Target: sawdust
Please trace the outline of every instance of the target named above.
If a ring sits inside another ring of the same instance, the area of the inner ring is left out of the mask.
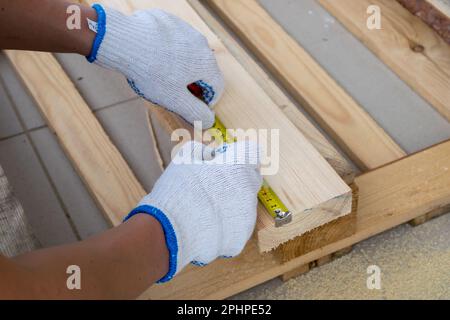
[[[284,283],[277,279],[242,293],[234,298],[247,299],[450,299],[450,213],[414,228],[407,225],[403,225],[358,244],[351,253],[322,267],[314,269],[308,273]],[[367,270],[368,265],[378,265],[381,270],[381,290],[368,290],[366,283],[368,275]]]

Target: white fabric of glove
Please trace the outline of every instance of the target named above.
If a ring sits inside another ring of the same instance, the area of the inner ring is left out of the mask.
[[[211,108],[220,98],[224,90],[224,80],[214,55],[205,37],[186,22],[175,16],[158,9],[139,11],[130,16],[125,15],[118,11],[98,5],[93,5],[98,14],[98,29],[97,36],[88,60],[106,68],[119,71],[126,76],[131,87],[142,97],[179,115],[192,124],[195,121],[201,121],[204,128],[210,128],[214,123],[214,114]],[[191,83],[200,83],[204,90],[202,101],[193,95],[187,88]]]
[[[184,145],[155,185],[153,191],[140,202],[137,208],[130,213],[126,220],[138,213],[147,213],[156,218],[162,225],[166,238],[166,243],[170,253],[169,272],[160,282],[168,281],[191,262],[197,265],[205,265],[220,257],[234,257],[240,253],[251,236],[255,227],[257,211],[257,194],[262,184],[262,177],[259,172],[260,151],[257,143],[246,141],[223,146],[215,151],[197,142],[189,142]]]

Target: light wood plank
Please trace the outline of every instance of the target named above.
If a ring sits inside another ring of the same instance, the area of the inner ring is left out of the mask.
[[[223,299],[326,256],[332,254],[389,229],[432,211],[450,204],[450,140],[441,144],[357,177],[355,181],[359,188],[360,198],[356,231],[354,235],[303,255],[284,264],[279,264],[275,254],[271,253],[258,256],[255,239],[250,242],[243,253],[239,257],[229,260],[218,260],[208,266],[201,269],[190,267],[171,282],[167,284],[150,288],[142,297],[156,299]]]
[[[43,53],[20,51],[6,51],[7,56],[18,73],[31,94],[50,128],[56,135],[61,145],[98,205],[112,225],[119,225],[126,214],[135,207],[146,193],[119,152],[114,146],[94,115],[54,57],[48,53]]]
[[[335,148],[323,135],[299,110],[279,87],[273,81],[270,77],[249,54],[222,25],[208,8],[199,0],[190,0],[189,2],[199,15],[208,25],[212,30],[221,40],[227,48],[249,73],[291,121],[305,136],[330,164],[343,179],[349,185],[353,183],[354,177],[354,172],[353,167]],[[358,197],[354,191],[353,200],[352,213],[310,231],[287,242],[282,244],[277,250],[281,260],[285,262],[313,250],[321,247],[335,241],[340,240],[351,235],[355,232],[356,218],[356,201]],[[159,119],[164,121],[164,116],[157,116]],[[179,121],[176,122],[174,126],[179,125]],[[155,109],[162,113],[161,109]],[[264,248],[260,244],[260,250]]]
[[[395,160],[405,155],[401,149],[385,132],[329,74],[293,39],[279,26],[255,0],[213,0],[207,2],[233,29],[264,64],[272,71],[274,75],[332,137],[351,158],[355,163],[363,169],[371,169]]]
[[[283,112],[304,135],[330,164],[347,184],[352,184],[355,176],[353,167],[322,134],[297,108],[290,100],[262,69],[238,43],[205,6],[198,0],[189,0],[191,5],[212,30],[223,42],[233,55],[280,108]],[[284,261],[291,259],[328,244],[346,237],[354,233],[356,221],[356,211],[312,230],[281,245],[277,250],[280,254],[280,258]],[[187,123],[172,113],[167,112],[160,108],[150,107],[153,121],[157,127],[164,130],[158,130],[157,139],[167,162],[172,147],[167,143],[170,139],[170,134],[178,128],[193,129]],[[353,202],[357,199],[353,193]]]
[[[356,214],[357,208],[358,193],[355,184],[350,184],[353,190],[352,205],[352,213],[334,220],[299,236],[283,244],[277,248],[277,254],[281,261],[287,261],[311,251],[322,247],[328,244],[342,239],[352,235],[355,231],[357,216]],[[156,128],[158,128],[157,132],[156,139],[161,148],[162,154],[166,155],[169,154],[175,143],[169,143],[172,130],[167,130],[164,125],[161,131],[159,123],[169,124],[171,129],[173,124],[177,129],[177,125],[184,126],[180,121],[173,121],[172,116],[168,121],[164,118],[170,114],[166,112],[157,112],[152,114],[152,118]],[[258,210],[263,211],[266,210],[260,205]],[[263,249],[260,243],[260,249]],[[167,155],[165,158],[168,159]]]
[[[318,0],[322,5],[342,23],[400,77],[406,83],[432,105],[450,121],[450,46],[439,36],[417,17],[412,15],[396,1],[388,0],[343,0],[339,1],[329,0]],[[369,30],[366,25],[368,16],[366,12],[369,5],[377,5],[381,8],[382,30]]]
[[[287,118],[264,91],[227,50],[221,42],[185,0],[145,0],[111,1],[96,1],[111,6],[116,5],[127,13],[140,9],[159,8],[175,14],[191,24],[206,36],[217,57],[220,66],[224,73],[227,86],[222,99],[215,109],[217,114],[227,128],[279,130],[280,134],[280,146],[279,169],[277,175],[268,176],[264,178],[293,214],[293,221],[282,228],[274,228],[273,219],[267,214],[258,215],[257,229],[259,234],[258,238],[260,243],[264,243],[264,250],[276,247],[280,244],[324,224],[350,213],[351,209],[351,190],[324,159],[305,137]],[[84,1],[89,4],[94,1]]]
[[[309,272],[310,270],[310,266],[309,264],[305,264],[285,273],[282,275],[281,276],[282,281],[285,282],[286,282],[294,278],[296,278],[300,276]]]
[[[310,231],[301,236],[282,244],[278,250],[278,254],[282,262],[287,262],[295,258],[322,247],[331,243],[333,243],[348,237],[354,234],[356,230],[356,228],[359,194],[358,187],[354,183],[350,185],[353,191],[353,197],[352,210],[351,214],[342,217]]]
[[[254,79],[259,85],[295,126],[298,130],[302,132],[311,143],[328,162],[347,184],[351,184],[354,180],[355,172],[353,165],[342,155],[296,106],[262,68],[224,27],[200,0],[190,0],[188,1],[200,16],[220,39],[231,53]]]
[[[425,223],[442,215],[446,214],[450,212],[450,204],[445,206],[436,209],[427,213],[427,214],[421,216],[414,219],[409,222],[410,225],[415,227]]]

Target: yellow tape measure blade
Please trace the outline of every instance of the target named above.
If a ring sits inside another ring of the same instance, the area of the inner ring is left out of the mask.
[[[292,214],[286,207],[267,183],[264,182],[262,187],[258,194],[258,198],[267,210],[271,216],[275,219],[275,226],[279,227],[288,223],[292,222]]]

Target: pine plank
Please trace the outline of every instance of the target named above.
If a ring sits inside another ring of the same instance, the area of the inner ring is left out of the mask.
[[[262,68],[224,27],[200,0],[187,0],[191,5],[212,30],[220,39],[231,53],[254,79],[258,84],[270,97],[297,129],[302,132],[305,136],[347,184],[351,184],[355,176],[355,171],[353,166],[306,117],[291,100],[280,88]]]
[[[332,14],[371,50],[404,81],[427,101],[448,120],[450,120],[450,47],[442,38],[417,17],[411,14],[396,1],[386,0],[343,0],[339,1],[329,0],[319,0],[319,3],[323,6]],[[382,30],[369,30],[366,25],[367,15],[366,11],[369,5],[377,5],[381,8]]]
[[[243,41],[308,112],[312,115],[321,126],[340,146],[361,169],[371,169],[403,157],[405,153],[386,133],[328,73],[292,38],[281,28],[255,0],[212,0],[207,2],[240,37]]]
[[[352,212],[348,215],[341,217],[318,228],[312,230],[294,239],[284,243],[278,248],[277,253],[280,258],[280,261],[284,263],[312,251],[334,242],[344,239],[354,234],[356,230],[356,226],[358,215],[358,209],[359,193],[357,185],[354,183],[350,185],[353,191],[353,195]]]
[[[415,227],[423,224],[431,220],[441,216],[450,212],[450,203],[449,205],[443,206],[425,214],[414,219],[409,222],[410,225]]]
[[[283,282],[286,282],[294,278],[296,278],[302,275],[307,273],[311,270],[310,265],[311,264],[305,264],[287,272],[281,275],[281,278]]]
[[[352,184],[355,176],[353,165],[349,163],[323,135],[298,109],[286,95],[273,81],[270,77],[242,47],[204,5],[198,0],[190,0],[189,2],[199,15],[222,41],[233,55],[291,121],[305,136],[343,179],[348,185]],[[277,250],[280,254],[280,258],[284,261],[294,258],[305,253],[346,237],[354,233],[356,221],[356,207],[352,207],[352,213],[312,230],[281,245]],[[170,151],[173,146],[167,143],[170,139],[170,135],[174,130],[181,128],[192,131],[192,127],[178,117],[159,108],[150,107],[152,120],[156,127],[164,130],[158,130],[157,139],[158,143],[161,147],[161,152],[165,155],[166,163],[169,158]],[[353,202],[358,199],[353,193]]]
[[[450,140],[357,177],[355,181],[359,188],[359,206],[356,233],[349,237],[310,252],[283,264],[279,263],[275,253],[259,255],[254,238],[250,241],[245,250],[239,257],[229,260],[218,260],[206,267],[200,269],[189,267],[170,283],[150,288],[141,298],[162,299],[222,299],[238,293],[326,256],[332,254],[389,229],[432,211],[450,204]]]
[[[279,87],[273,81],[270,77],[249,54],[213,15],[213,13],[199,0],[190,0],[189,2],[199,15],[208,25],[212,30],[221,40],[227,48],[271,98],[291,121],[305,136],[343,179],[347,184],[352,185],[354,178],[354,171],[353,167],[336,149],[310,121],[306,118]],[[299,236],[281,245],[277,250],[281,260],[285,262],[289,260],[330,243],[344,238],[349,236],[355,232],[356,218],[356,203],[358,196],[354,191],[353,198],[352,213],[339,218]],[[165,121],[165,116],[155,115],[160,120]],[[160,109],[155,109],[161,112],[165,112]],[[174,124],[179,126],[179,122]]]
[[[324,224],[350,213],[351,209],[351,190],[306,138],[288,119],[264,91],[228,51],[217,37],[185,0],[174,0],[170,1],[154,0],[106,1],[98,1],[111,6],[116,6],[127,13],[140,9],[159,8],[175,14],[191,24],[206,36],[215,53],[226,80],[227,87],[223,97],[214,110],[227,128],[258,129],[270,130],[275,129],[280,131],[280,148],[279,169],[276,175],[264,177],[268,183],[286,205],[293,212],[293,221],[282,228],[274,228],[273,218],[266,214],[259,214],[257,226],[259,243],[264,243],[264,250],[275,248],[280,244]],[[85,1],[85,3],[92,3],[95,1]]]
[[[334,220],[301,235],[280,245],[277,249],[277,254],[280,260],[285,262],[296,257],[331,243],[342,239],[352,235],[355,231],[357,215],[357,206],[358,194],[356,185],[352,183],[351,186],[353,191],[352,204],[352,212],[349,214]],[[159,112],[158,108],[151,115],[156,127],[160,127],[160,123],[163,123],[162,130],[158,130],[156,137],[157,143],[161,146],[160,150],[164,155],[169,154],[175,143],[169,144],[172,128],[178,128],[178,124],[184,128],[184,124],[177,120],[170,116],[169,120],[165,119],[170,114],[166,112]],[[264,246],[260,242],[259,249],[264,252]],[[259,207],[260,212],[265,210],[261,205]],[[185,129],[189,130],[189,126]]]

